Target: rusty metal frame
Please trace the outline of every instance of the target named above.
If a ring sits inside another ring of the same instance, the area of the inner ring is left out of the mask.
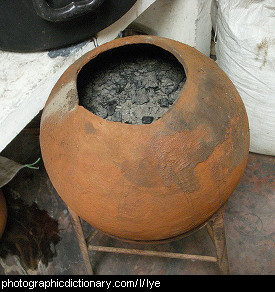
[[[78,215],[72,210],[68,208],[72,219],[72,223],[74,227],[84,262],[86,269],[87,273],[91,275],[93,274],[93,271],[88,251],[93,251],[115,253],[127,254],[131,254],[143,256],[156,256],[160,257],[173,258],[185,260],[195,260],[216,263],[218,266],[221,274],[225,275],[229,275],[229,266],[227,253],[225,232],[224,221],[224,216],[225,206],[222,206],[204,225],[203,223],[202,227],[206,227],[208,233],[215,247],[216,253],[216,257],[212,256],[208,256],[187,254],[170,252],[166,252],[147,250],[120,248],[104,246],[92,245],[91,242],[94,237],[98,232],[98,231],[93,232],[87,239],[85,239],[80,219]]]

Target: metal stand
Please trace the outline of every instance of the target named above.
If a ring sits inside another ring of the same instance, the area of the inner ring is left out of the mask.
[[[93,271],[90,260],[88,252],[89,250],[93,251],[106,252],[127,254],[131,254],[147,256],[157,256],[161,257],[174,258],[186,260],[196,260],[217,263],[221,274],[225,275],[229,275],[229,267],[227,253],[225,233],[224,222],[224,212],[225,208],[224,206],[218,210],[204,225],[207,229],[209,235],[215,247],[216,251],[216,257],[211,256],[193,255],[180,253],[164,252],[145,250],[118,248],[103,246],[95,246],[90,244],[92,238],[96,235],[97,231],[93,233],[86,239],[85,239],[82,228],[81,222],[79,216],[69,209],[72,219],[72,221],[77,237],[86,269],[88,274],[92,275]]]

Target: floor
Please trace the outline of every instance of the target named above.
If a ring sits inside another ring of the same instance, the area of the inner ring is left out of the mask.
[[[80,250],[67,208],[54,189],[47,175],[42,161],[39,161],[39,170],[26,168],[22,169],[10,183],[2,188],[7,201],[9,215],[6,230],[0,242],[0,275],[38,274],[65,275],[82,275],[86,273]],[[228,201],[225,213],[225,223],[228,255],[231,275],[270,275],[275,273],[275,184],[274,180],[275,168],[275,157],[250,153],[248,163],[243,177],[237,188]],[[216,263],[210,263],[186,260],[95,252],[89,252],[95,274],[105,275],[215,275],[219,273]],[[215,251],[207,231],[203,228],[186,238],[168,243],[163,244],[146,246],[122,242],[108,237],[100,233],[92,240],[94,244],[131,248],[145,248],[160,251],[179,252],[206,255],[215,255]],[[0,154],[23,164],[35,162],[41,156],[39,144],[39,115]],[[82,222],[85,236],[89,235],[92,229],[86,222]]]

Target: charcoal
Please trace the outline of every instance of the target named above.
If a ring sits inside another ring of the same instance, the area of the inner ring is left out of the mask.
[[[141,51],[131,55],[129,54],[122,55],[118,58],[111,59],[101,66],[97,66],[87,78],[88,80],[84,88],[81,89],[80,104],[95,114],[107,120],[115,122],[121,122],[131,124],[149,124],[160,118],[179,97],[186,80],[186,76],[183,67],[176,61],[169,58],[157,56],[153,54],[146,56]]]
[[[159,103],[160,107],[165,108],[169,107],[169,100],[166,98],[161,98],[159,101]]]
[[[117,122],[122,122],[122,114],[119,112],[115,112],[112,116],[112,121]]]
[[[142,119],[142,124],[151,124],[153,122],[154,118],[155,117],[149,116],[143,116]]]

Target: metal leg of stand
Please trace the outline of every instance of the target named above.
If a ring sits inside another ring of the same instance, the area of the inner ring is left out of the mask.
[[[90,260],[88,252],[87,244],[84,236],[82,227],[80,219],[78,215],[73,211],[69,208],[68,208],[72,219],[72,223],[74,227],[77,237],[79,244],[79,245],[84,262],[86,269],[86,270],[89,275],[93,275],[93,271]]]
[[[222,274],[229,274],[229,267],[227,254],[225,233],[224,222],[224,213],[225,207],[222,207],[218,212],[213,215],[206,225],[207,230],[212,240],[216,250],[216,257],[211,256],[193,255],[178,253],[164,252],[145,250],[130,249],[109,247],[105,246],[98,246],[90,245],[89,243],[91,240],[86,241],[84,236],[80,219],[70,208],[69,210],[72,218],[72,222],[75,230],[83,258],[86,268],[88,274],[93,274],[93,272],[88,252],[88,250],[103,252],[119,253],[126,254],[132,254],[148,256],[155,256],[171,258],[186,259],[196,260],[217,263],[220,270]]]

